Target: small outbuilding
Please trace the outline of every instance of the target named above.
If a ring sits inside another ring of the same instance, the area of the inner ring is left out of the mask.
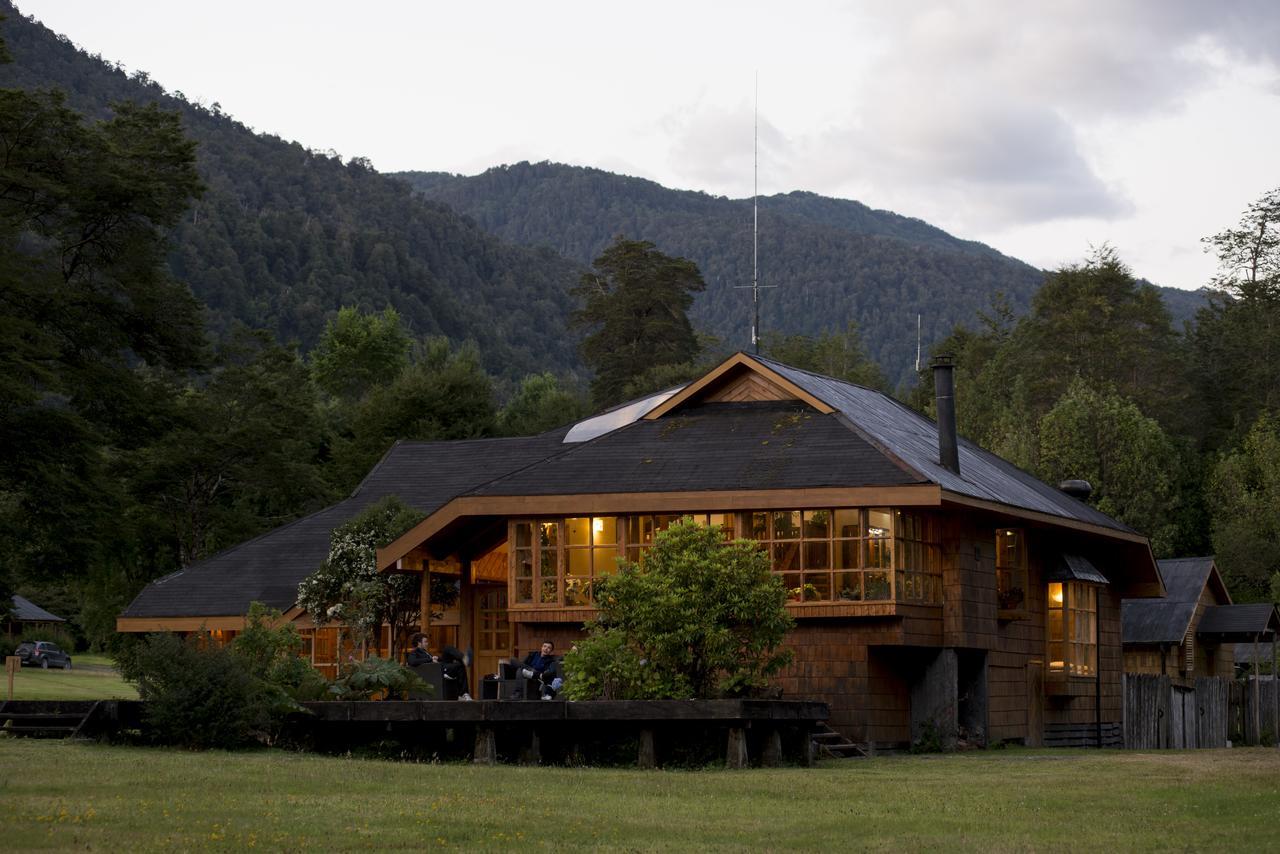
[[[1176,683],[1189,685],[1198,677],[1232,677],[1242,655],[1251,662],[1254,652],[1271,660],[1271,643],[1280,627],[1280,616],[1273,604],[1234,604],[1212,556],[1161,560],[1158,565],[1168,593],[1163,599],[1125,599],[1121,608],[1125,673],[1169,675]],[[1265,653],[1252,648],[1266,643]]]
[[[21,634],[31,631],[55,626],[66,623],[65,619],[43,609],[24,597],[15,594],[12,598],[11,614],[4,620],[4,634],[10,638],[14,638]]]

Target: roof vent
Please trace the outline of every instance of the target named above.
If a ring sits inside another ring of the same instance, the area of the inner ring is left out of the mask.
[[[1091,485],[1087,480],[1079,479],[1069,479],[1061,482],[1058,488],[1066,494],[1083,502],[1087,502],[1091,494],[1093,489]]]
[[[937,415],[937,423],[940,464],[956,474],[960,473],[956,416],[954,393],[954,370],[955,360],[951,354],[937,355],[932,361],[931,366],[933,370]]]

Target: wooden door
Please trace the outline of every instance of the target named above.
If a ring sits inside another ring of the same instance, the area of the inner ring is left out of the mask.
[[[498,672],[498,662],[513,656],[513,637],[507,611],[508,599],[508,589],[506,585],[479,584],[474,599],[474,618],[472,622],[475,634],[473,673],[472,678],[478,688],[480,680],[486,675]]]
[[[1026,680],[1026,710],[1027,730],[1024,742],[1027,747],[1039,747],[1043,745],[1043,722],[1044,696],[1043,661],[1033,660],[1027,663],[1025,672]]]

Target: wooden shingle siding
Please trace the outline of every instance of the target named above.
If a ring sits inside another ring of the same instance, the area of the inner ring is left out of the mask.
[[[754,373],[746,373],[708,394],[704,399],[709,402],[739,402],[754,401],[795,400],[795,395],[779,387],[762,376]]]

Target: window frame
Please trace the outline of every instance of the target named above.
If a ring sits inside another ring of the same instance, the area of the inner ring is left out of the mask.
[[[997,528],[995,536],[995,567],[997,606],[1000,618],[1012,618],[1025,615],[1027,611],[1027,601],[1029,585],[1029,547],[1025,529],[1011,528]]]
[[[1098,672],[1098,593],[1102,586],[1094,583],[1073,580],[1069,581],[1050,581],[1046,587],[1046,666],[1051,676],[1095,678]],[[1055,627],[1054,613],[1061,613],[1060,627]],[[1060,637],[1055,638],[1055,628],[1060,628]],[[1060,593],[1060,598],[1055,599],[1055,587]]]

